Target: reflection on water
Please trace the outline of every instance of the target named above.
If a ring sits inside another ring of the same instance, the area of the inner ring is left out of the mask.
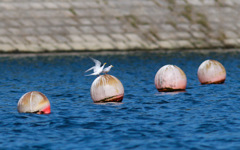
[[[106,103],[95,103],[93,104],[100,105],[104,105],[111,106],[115,106],[122,105],[124,103],[122,102],[110,102]]]
[[[156,96],[169,95],[175,95],[186,92],[187,91],[173,91],[169,92],[161,92],[155,93]]]
[[[37,56],[18,57],[6,56],[0,58],[0,93],[1,97],[0,106],[1,111],[0,118],[0,129],[1,133],[0,140],[0,149],[79,149],[80,146],[83,149],[239,149],[240,141],[239,136],[240,132],[239,130],[240,122],[239,118],[240,110],[239,96],[240,90],[240,80],[239,76],[240,72],[240,57],[239,52],[217,53],[212,52],[204,53],[198,53],[184,52],[180,53],[174,52],[170,53],[166,52],[157,53],[134,52],[132,53],[104,54],[78,53],[66,56],[65,55]],[[90,87],[95,78],[94,76],[88,77],[84,76],[84,71],[94,65],[88,56],[93,57],[114,66],[110,73],[115,76],[122,82],[125,92],[123,103],[94,104],[90,95]],[[158,93],[154,83],[154,77],[159,68],[167,64],[174,64],[181,68],[185,73],[187,77],[187,88],[185,92]],[[48,97],[51,103],[52,111],[51,115],[19,114],[17,111],[17,103],[19,98],[25,93],[33,90],[42,92]],[[227,78],[225,84],[201,85],[198,80],[197,73],[198,66],[206,59],[215,59],[222,63],[225,67],[227,72]]]

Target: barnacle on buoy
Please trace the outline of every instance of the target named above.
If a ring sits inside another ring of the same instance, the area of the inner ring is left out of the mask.
[[[111,75],[107,74],[103,75],[101,75],[94,80],[91,87],[91,95],[92,99],[95,103],[108,102],[121,102],[123,98],[124,94],[124,88],[121,82],[115,77]]]
[[[51,111],[50,107],[50,103],[48,99],[45,95],[40,92],[34,91],[32,91],[25,94],[19,99],[18,104],[18,112],[23,113],[30,113],[45,114],[49,114]]]
[[[158,91],[161,92],[178,91],[182,91],[186,89],[187,81],[187,79],[185,73],[178,67],[174,65],[166,65],[162,67],[158,70],[158,71],[155,76],[155,85]]]
[[[206,60],[199,66],[198,70],[197,75],[198,73],[198,78],[201,84],[217,84],[224,83],[224,82],[226,78],[226,71],[223,65],[219,62],[215,60]]]

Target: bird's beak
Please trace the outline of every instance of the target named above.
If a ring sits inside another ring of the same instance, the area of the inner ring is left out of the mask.
[[[105,66],[107,63],[104,63]]]
[[[112,67],[114,67],[113,65]]]

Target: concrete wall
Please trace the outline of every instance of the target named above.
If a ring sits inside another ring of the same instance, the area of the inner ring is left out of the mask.
[[[116,50],[139,49],[176,49],[215,48],[240,47],[240,0],[0,0],[0,50],[5,52],[18,51],[24,52],[25,51],[37,52],[42,51],[73,51],[96,50]]]

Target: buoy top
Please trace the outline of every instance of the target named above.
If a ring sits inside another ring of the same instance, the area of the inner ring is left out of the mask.
[[[175,73],[173,72],[178,73],[182,76],[186,78],[186,76],[184,72],[181,70],[183,69],[181,69],[177,66],[176,65],[172,65],[168,64],[169,65],[165,65],[159,69],[157,73],[161,73],[159,74],[166,76],[166,74],[168,78],[170,78],[174,75],[176,75],[172,73]],[[157,75],[158,74],[156,74],[155,79]]]
[[[40,92],[36,91],[31,91],[33,92],[29,92],[23,95],[18,102],[18,112],[23,113],[32,113],[45,114],[49,114],[51,112],[50,107],[50,103],[46,96]]]
[[[203,69],[205,71],[210,71],[208,70],[213,71],[217,68],[212,67],[214,66],[220,68],[220,69],[222,73],[226,73],[226,71],[223,65],[219,62],[215,60],[205,60],[199,67],[198,71]]]
[[[107,74],[103,75],[102,75],[98,77],[96,81],[99,81],[97,82],[92,82],[97,85],[94,85],[97,87],[107,85],[105,84],[111,85],[115,85],[121,82],[115,77],[111,75]]]

